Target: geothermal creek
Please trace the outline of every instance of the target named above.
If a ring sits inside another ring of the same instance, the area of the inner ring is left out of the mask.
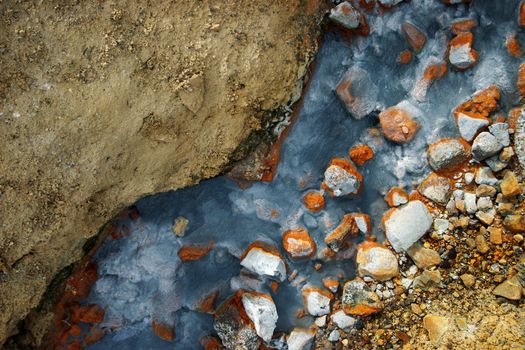
[[[205,346],[204,337],[235,333],[234,314],[226,301],[237,293],[251,321],[255,323],[257,335],[244,335],[278,349],[286,349],[286,336],[296,327],[308,329],[322,313],[322,295],[339,294],[344,283],[356,277],[356,253],[358,245],[365,240],[386,241],[381,219],[390,207],[385,199],[391,188],[398,187],[410,194],[431,171],[426,156],[428,145],[447,137],[460,137],[452,111],[476,92],[494,84],[501,90],[500,111],[507,113],[519,100],[515,85],[520,60],[510,56],[505,42],[514,35],[523,36],[517,27],[518,1],[476,1],[470,5],[446,5],[436,0],[422,0],[385,7],[360,8],[367,24],[361,22],[353,34],[333,26],[324,35],[313,73],[300,104],[297,118],[282,146],[280,161],[272,182],[257,182],[244,189],[226,176],[204,181],[197,186],[143,198],[117,220],[112,231],[91,258],[97,265],[97,278],[87,298],[80,300],[81,305],[96,305],[105,311],[95,326],[101,333],[96,342],[84,343],[86,349],[197,349]],[[470,55],[461,50],[449,50],[449,41],[456,36],[451,29],[453,23],[467,19],[478,24],[468,29],[473,33],[473,48],[480,54],[474,67],[452,67],[450,61]],[[414,135],[410,125],[401,129],[401,136],[414,139],[394,143],[383,135],[378,113],[395,106],[405,111],[419,126]],[[325,240],[345,219],[345,214],[351,214],[356,226],[350,236],[335,242]],[[424,46],[409,45],[400,27],[406,22],[413,24],[427,37]],[[82,341],[94,327],[81,321],[79,335],[62,339],[62,346]],[[361,166],[359,160],[350,163],[349,150],[354,148],[357,160],[371,153],[369,149],[358,145],[368,145],[375,155]],[[346,174],[327,171],[331,164],[351,168]],[[310,301],[319,305],[304,305],[310,291],[317,291],[320,298]],[[345,105],[345,79],[349,81],[352,100]],[[420,225],[421,217],[412,217],[403,225]],[[285,233],[290,237],[288,251],[282,246]],[[405,203],[407,199],[401,191],[394,201]],[[226,321],[212,311],[218,309],[231,320]],[[347,182],[333,186],[343,176]],[[361,35],[368,26],[369,36]],[[339,96],[335,90],[340,82]],[[385,293],[380,299],[392,297]]]

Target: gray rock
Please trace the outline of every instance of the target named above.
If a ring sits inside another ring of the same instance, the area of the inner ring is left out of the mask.
[[[502,144],[498,142],[497,138],[489,132],[481,132],[475,139],[472,146],[472,153],[474,158],[479,161],[483,160],[496,154],[503,148]]]
[[[479,185],[483,184],[490,185],[492,186],[497,184],[498,182],[494,175],[489,167],[481,167],[476,171],[475,182]]]
[[[423,273],[415,278],[412,285],[414,289],[418,288],[423,290],[427,290],[431,288],[441,287],[442,277],[439,270],[434,270],[430,271],[426,269]]]
[[[393,210],[384,223],[386,235],[393,248],[398,252],[405,251],[409,248],[427,232],[431,227],[433,223],[433,220],[426,206],[421,201],[415,200]]]
[[[520,282],[517,276],[515,276],[505,281],[496,287],[492,292],[494,294],[505,298],[511,300],[520,300],[522,296],[522,287]]]
[[[429,145],[428,152],[428,161],[430,166],[437,171],[453,168],[470,159],[469,148],[465,142],[458,139],[444,139]]]
[[[509,146],[510,142],[509,127],[507,123],[495,123],[491,125],[490,125],[488,129],[489,129],[490,133],[494,135],[500,144],[501,144],[505,147]]]
[[[355,29],[359,27],[361,20],[361,13],[350,3],[345,1],[341,3],[335,7],[330,11],[329,18],[331,21],[348,29]]]
[[[460,113],[457,119],[457,124],[459,132],[462,138],[470,142],[476,135],[480,129],[488,125],[489,121],[485,119],[471,117],[465,114]]]
[[[328,341],[332,342],[336,342],[340,340],[340,332],[338,330],[334,330],[329,334],[328,339]]]
[[[477,202],[477,206],[478,210],[486,211],[493,208],[493,204],[490,198],[491,197],[480,197]]]
[[[501,160],[499,155],[497,154],[493,156],[486,159],[485,162],[491,169],[492,171],[497,172],[498,172],[504,169],[508,166],[508,163]]]

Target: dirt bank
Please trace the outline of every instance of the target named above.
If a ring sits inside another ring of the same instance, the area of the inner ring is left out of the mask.
[[[216,175],[226,168],[234,152],[253,131],[263,127],[265,118],[300,92],[300,80],[316,48],[316,33],[323,1],[273,1],[262,3],[250,1],[177,1],[146,2],[97,0],[89,2],[63,1],[25,2],[3,1],[0,6],[0,202],[0,346],[30,310],[39,304],[42,295],[57,272],[82,257],[82,247],[118,209],[147,194],[179,188]]]

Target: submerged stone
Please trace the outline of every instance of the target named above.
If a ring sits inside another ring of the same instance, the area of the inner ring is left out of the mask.
[[[247,249],[241,259],[241,266],[259,275],[275,279],[282,282],[286,277],[286,266],[284,261],[276,248],[263,242],[253,242]]]
[[[407,110],[396,107],[391,107],[380,113],[379,117],[381,128],[385,137],[394,142],[402,144],[406,143],[412,140],[415,136],[420,127],[419,123],[413,119]]]
[[[334,196],[355,195],[359,193],[361,189],[363,178],[362,176],[351,162],[347,160],[339,158],[334,158],[324,173],[324,181],[323,183]]]

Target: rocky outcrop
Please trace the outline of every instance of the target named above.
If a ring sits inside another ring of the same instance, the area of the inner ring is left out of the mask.
[[[268,126],[279,122],[277,110],[299,96],[306,67],[316,48],[317,26],[323,3],[319,1],[268,2],[263,5],[247,1],[196,2],[192,1],[143,3],[130,1],[96,2],[3,2],[0,6],[0,18],[3,35],[0,52],[0,160],[0,346],[32,308],[36,308],[54,275],[83,256],[82,246],[121,208],[148,194],[180,188],[219,174],[234,160],[240,158],[270,132]]]

